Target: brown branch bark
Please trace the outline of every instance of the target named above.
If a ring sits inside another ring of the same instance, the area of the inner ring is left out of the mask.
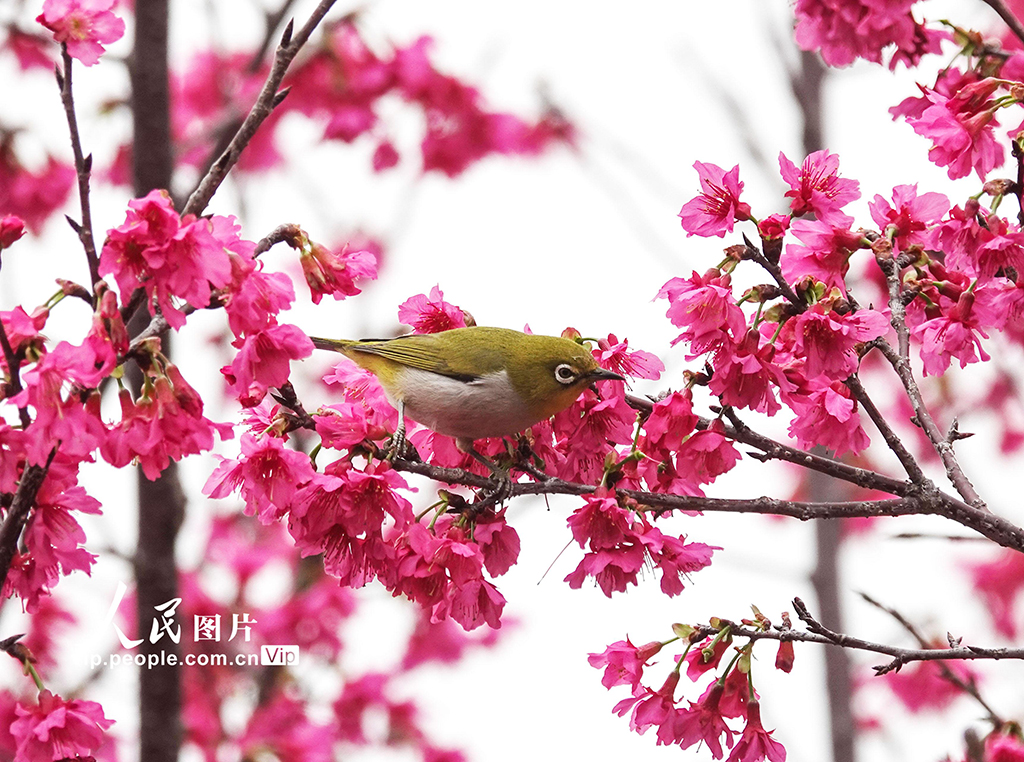
[[[980,693],[973,679],[969,681],[963,679],[955,673],[945,663],[940,663],[939,668],[943,678],[976,700],[988,715],[989,721],[997,728],[1003,726],[1005,721],[991,706]],[[928,648],[929,642],[920,632],[915,625],[908,620],[898,611],[881,603],[870,596],[862,592],[861,596],[865,601],[891,616],[912,635],[922,648]]]
[[[972,646],[961,646],[943,649],[908,649],[865,640],[828,628],[810,614],[801,598],[794,598],[793,604],[798,616],[808,626],[806,631],[777,627],[765,630],[754,629],[719,617],[717,626],[705,625],[697,626],[698,635],[712,635],[727,627],[734,636],[760,640],[804,642],[835,646],[845,649],[860,650],[891,656],[891,662],[873,667],[877,675],[885,674],[913,662],[927,661],[1024,659],[1024,648],[987,648]]]
[[[333,5],[336,0],[322,0],[305,23],[293,36],[293,24],[289,21],[276,51],[271,71],[254,105],[224,152],[211,167],[187,201],[183,213],[202,214],[210,200],[240,156],[242,151],[255,134],[258,128],[282,100],[287,91],[278,92],[278,88],[291,62],[317,26]]]
[[[182,741],[180,670],[158,658],[161,651],[181,661],[180,644],[165,636],[153,643],[148,636],[153,620],[160,614],[153,608],[178,597],[178,582],[175,552],[177,534],[184,515],[185,501],[178,477],[177,464],[173,463],[154,481],[148,480],[139,468],[137,473],[138,519],[138,543],[134,559],[134,567],[137,586],[137,624],[142,642],[139,653],[156,656],[154,668],[139,669],[140,758],[149,762],[177,762]],[[155,188],[170,189],[172,182],[168,59],[168,0],[135,0],[136,38],[131,62],[132,106],[134,133],[133,168],[135,196],[142,196]],[[128,322],[129,336],[137,335],[149,325],[147,310],[139,308]],[[142,373],[136,365],[128,365],[128,378],[137,397],[142,385]],[[162,351],[170,357],[169,337],[165,337]]]
[[[68,124],[76,172],[81,212],[81,223],[75,223],[69,219],[81,242],[86,256],[90,277],[89,291],[92,295],[96,283],[100,278],[98,271],[99,265],[92,228],[90,197],[90,187],[92,156],[84,155],[78,128],[73,96],[72,81],[72,59],[67,50],[66,43],[61,43],[61,50],[63,68],[55,71]]]
[[[27,465],[23,471],[12,503],[0,528],[0,589],[5,581],[18,546],[18,542],[40,489],[57,450],[55,446],[44,465]]]
[[[1020,42],[1024,42],[1024,26],[1002,0],[983,0],[981,1],[990,6],[1000,17],[1007,25]]]

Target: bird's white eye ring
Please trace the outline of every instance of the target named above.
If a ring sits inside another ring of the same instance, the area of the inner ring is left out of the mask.
[[[554,372],[555,378],[560,384],[569,385],[575,382],[578,378],[577,371],[569,364],[562,363],[557,366],[556,367]]]

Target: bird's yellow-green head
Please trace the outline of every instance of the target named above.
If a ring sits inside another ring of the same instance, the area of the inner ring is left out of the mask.
[[[409,416],[436,431],[466,440],[517,433],[571,405],[589,384],[602,379],[624,380],[620,375],[600,367],[588,349],[568,338],[533,335],[503,328],[467,327],[431,334],[405,336],[387,340],[342,341],[313,338],[315,346],[341,352],[377,376],[392,402],[401,403]]]

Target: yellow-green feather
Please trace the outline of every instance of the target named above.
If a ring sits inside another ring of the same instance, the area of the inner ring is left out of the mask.
[[[401,376],[402,367],[411,367],[467,381],[505,370],[512,386],[540,420],[561,411],[575,400],[589,381],[586,376],[598,366],[589,351],[570,339],[526,334],[509,329],[475,326],[431,334],[419,334],[379,340],[337,340],[312,337],[315,346],[340,352],[377,376],[385,387],[394,391]],[[581,378],[576,384],[564,385],[555,380],[555,370],[559,364],[570,364]]]

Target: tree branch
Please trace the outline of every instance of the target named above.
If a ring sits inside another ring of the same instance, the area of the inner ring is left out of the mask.
[[[986,509],[986,504],[980,497],[959,464],[951,443],[938,427],[924,403],[922,394],[915,378],[908,358],[898,354],[888,342],[883,339],[877,339],[871,344],[879,349],[893,367],[901,381],[914,410],[917,423],[925,433],[944,465],[947,477],[967,504],[979,509]]]
[[[1024,26],[1002,0],[981,0],[991,7],[1007,25],[1020,42],[1024,42]]]
[[[1001,727],[1005,722],[984,699],[981,695],[973,679],[965,680],[951,670],[948,665],[941,662],[938,666],[944,679],[974,698],[984,709],[988,713],[989,719],[996,727]],[[865,601],[891,616],[914,637],[922,648],[928,648],[929,642],[917,629],[914,625],[899,612],[881,603],[862,591],[860,595]]]
[[[6,397],[16,396],[23,388],[21,384],[19,360],[11,344],[2,321],[0,319],[0,342],[10,377],[9,386],[9,392]],[[27,428],[32,423],[27,408],[23,406],[19,408],[19,417],[23,428]]]
[[[90,200],[90,181],[92,162],[92,155],[85,156],[82,147],[77,122],[72,89],[72,59],[67,50],[66,43],[61,43],[63,70],[57,68],[55,72],[68,124],[77,177],[81,212],[81,223],[75,223],[69,219],[83,246],[87,260],[90,277],[89,291],[91,295],[100,277],[98,270],[99,264],[93,235]]]
[[[861,383],[857,374],[852,374],[845,383],[877,428],[890,449],[896,456],[913,482],[918,484],[925,483],[926,477],[913,456],[906,448],[898,436],[875,405]]]
[[[0,587],[2,589],[18,546],[18,542],[45,477],[57,451],[54,446],[44,465],[27,465],[23,471],[12,503],[0,528]]]
[[[242,151],[255,134],[258,128],[282,100],[287,91],[278,92],[278,88],[291,62],[319,23],[334,4],[335,0],[321,0],[305,24],[292,37],[293,23],[287,25],[277,48],[270,73],[254,105],[223,153],[211,167],[189,198],[183,210],[183,214],[201,214],[204,210],[232,167],[236,164]]]

